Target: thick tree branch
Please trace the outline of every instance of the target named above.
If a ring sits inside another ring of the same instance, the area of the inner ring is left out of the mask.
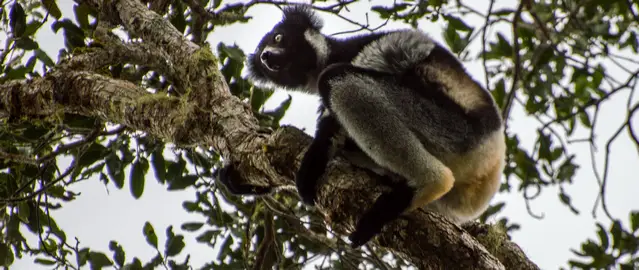
[[[44,77],[27,81],[13,81],[0,86],[0,115],[11,117],[42,117],[53,116],[59,112],[73,113],[97,117],[109,122],[121,124],[135,130],[143,131],[181,146],[198,145],[213,147],[228,159],[251,157],[240,164],[240,168],[247,167],[243,177],[249,179],[262,179],[277,175],[269,165],[265,155],[254,152],[265,144],[265,137],[257,132],[259,126],[251,114],[244,111],[244,105],[235,97],[229,94],[216,98],[216,103],[208,110],[204,110],[179,98],[169,97],[159,94],[152,94],[129,82],[113,79],[94,73],[61,69],[52,71]],[[284,185],[283,180],[278,177],[279,181],[271,179],[270,184]],[[264,173],[260,173],[259,167],[268,167]],[[263,185],[268,182],[256,181]]]

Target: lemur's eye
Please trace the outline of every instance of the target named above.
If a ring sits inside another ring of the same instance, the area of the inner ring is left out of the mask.
[[[281,42],[283,36],[281,35],[283,34],[277,34],[276,36],[275,34],[274,41],[277,43]]]

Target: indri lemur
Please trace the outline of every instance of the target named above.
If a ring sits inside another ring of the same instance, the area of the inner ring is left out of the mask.
[[[286,89],[318,94],[321,98],[321,111],[314,140],[304,157],[296,178],[297,189],[304,203],[313,205],[320,180],[336,146],[340,147],[354,164],[374,170],[392,182],[392,191],[382,194],[358,222],[355,230],[349,238],[354,247],[362,245],[379,233],[384,225],[403,214],[419,208],[437,212],[458,224],[477,218],[487,207],[489,202],[498,189],[504,164],[505,150],[504,132],[500,111],[489,92],[469,76],[462,65],[453,54],[419,30],[405,30],[367,34],[340,39],[321,34],[322,23],[309,6],[303,5],[292,5],[285,8],[283,18],[260,42],[255,52],[248,57],[248,70],[254,82]],[[228,175],[221,180],[236,194],[262,194],[270,192],[270,188],[234,185]],[[336,143],[336,136],[344,136],[343,144]]]

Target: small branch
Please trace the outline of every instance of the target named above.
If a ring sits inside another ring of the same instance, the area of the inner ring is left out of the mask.
[[[263,213],[264,229],[263,236],[258,247],[256,251],[255,257],[255,261],[253,267],[254,270],[261,270],[272,269],[272,267],[276,261],[276,260],[271,257],[274,257],[274,250],[276,243],[276,239],[273,222],[274,215],[269,211],[264,211]]]
[[[636,80],[639,75],[639,69],[629,76],[626,82],[618,86],[610,91],[605,95],[598,99],[593,99],[581,106],[574,112],[570,114],[566,115],[562,117],[557,117],[551,121],[544,124],[540,129],[544,129],[553,124],[561,122],[572,118],[581,113],[585,112],[585,110],[593,106],[598,107],[600,103],[606,100],[618,92],[629,87],[630,84],[635,80]]]
[[[627,130],[631,139],[634,143],[637,150],[638,155],[639,153],[639,137],[635,132],[632,121],[634,114],[629,114],[628,117],[628,121],[627,119],[628,126]],[[633,106],[632,103],[634,99],[634,95],[637,89],[638,82],[636,79],[633,85],[627,101],[627,110],[630,111]],[[638,104],[633,105],[638,107]]]
[[[600,189],[600,193],[602,208],[604,212],[611,220],[616,220],[609,211],[607,207],[606,198],[606,192],[607,182],[609,178],[608,175],[610,164],[609,164],[611,149],[612,145],[617,138],[621,133],[626,126],[628,126],[633,116],[639,108],[639,102],[635,106],[630,109],[627,115],[626,122],[617,129],[606,145],[606,150],[604,164],[604,170],[602,178],[602,184]]]
[[[518,28],[519,21],[521,20],[521,13],[527,0],[522,0],[519,5],[514,15],[512,26],[513,38],[513,54],[514,68],[510,90],[507,95],[503,108],[502,117],[506,123],[509,116],[511,110],[512,104],[516,95],[517,85],[519,81],[519,77],[521,72],[521,61]]]
[[[50,188],[58,183],[71,174],[75,169],[77,165],[76,159],[74,159],[66,170],[55,179],[48,183],[43,187],[27,195],[18,197],[12,197],[5,199],[0,199],[1,207],[4,208],[8,204],[10,204],[18,202],[27,201],[32,199],[39,195],[43,194],[45,192]],[[22,188],[14,192],[14,196],[21,192]]]
[[[487,52],[486,48],[487,42],[486,43],[487,32],[490,25],[490,18],[492,14],[494,4],[496,0],[490,0],[490,3],[488,9],[488,13],[485,18],[486,18],[484,26],[482,28],[482,63],[484,68],[485,74],[485,86],[488,90],[490,80],[487,63],[486,51]],[[507,119],[504,119],[505,122],[507,122]]]
[[[66,144],[63,144],[54,151],[48,154],[37,159],[36,163],[40,164],[51,160],[55,158],[60,154],[66,152],[71,149],[84,145],[88,143],[92,143],[97,138],[100,133],[100,129],[96,128],[91,133],[87,135],[83,138],[77,141]]]

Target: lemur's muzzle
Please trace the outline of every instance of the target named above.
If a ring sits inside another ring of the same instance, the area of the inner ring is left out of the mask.
[[[262,64],[268,69],[272,71],[278,71],[284,66],[285,62],[284,50],[278,48],[266,47],[260,55],[260,59]]]

